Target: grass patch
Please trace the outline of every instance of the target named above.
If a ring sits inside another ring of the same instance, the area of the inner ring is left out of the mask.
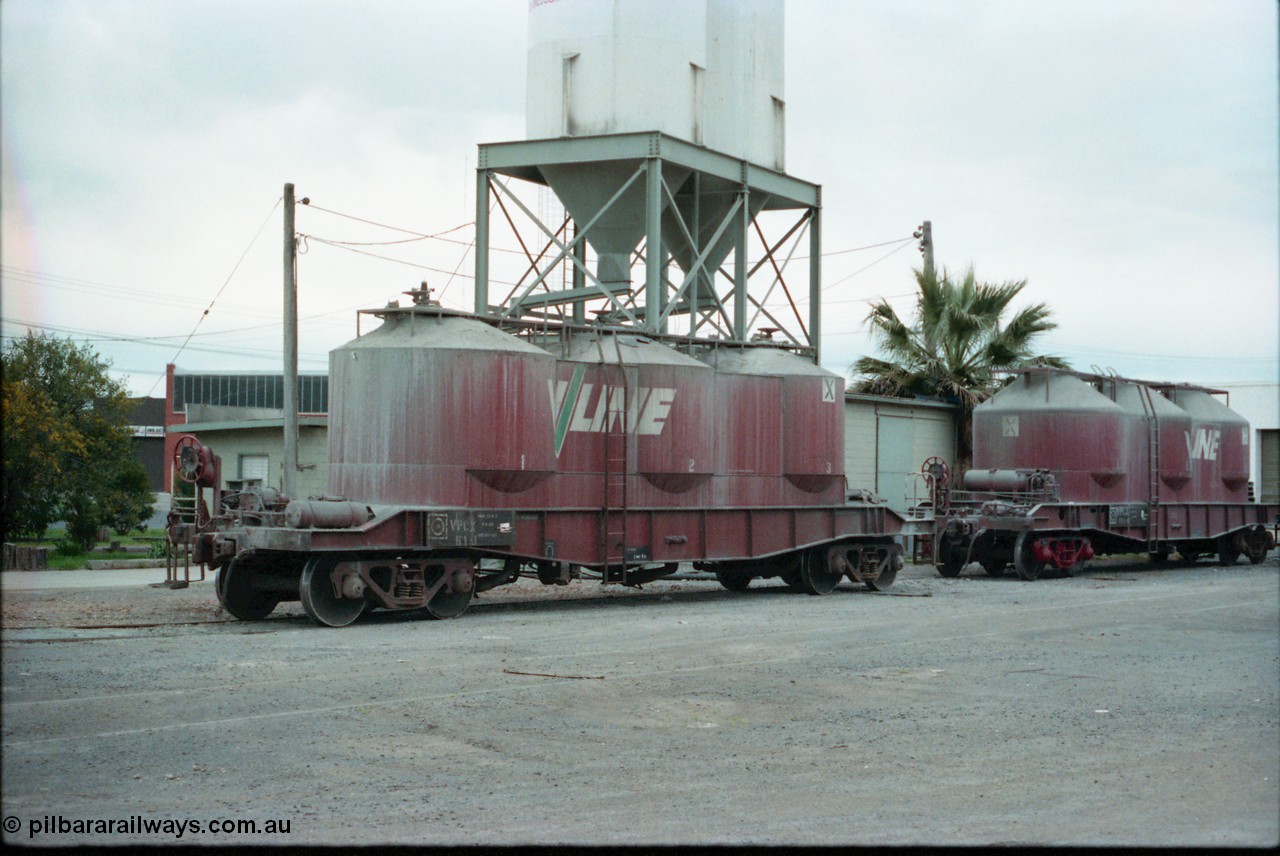
[[[143,531],[132,531],[125,535],[121,536],[112,531],[109,538],[99,544],[106,543],[118,542],[122,545],[145,545],[166,537],[166,530],[162,528],[151,528]],[[54,529],[45,530],[43,539],[20,539],[13,543],[18,543],[34,546],[48,546],[55,549],[64,539],[65,534],[62,530]]]
[[[74,556],[59,555],[51,552],[48,557],[47,568],[51,570],[81,570],[86,569],[88,561],[117,560],[134,562],[156,558],[163,558],[163,553],[159,556],[152,556],[147,554],[131,553],[120,551],[85,553]]]
[[[162,528],[153,528],[142,531],[134,531],[122,536],[112,533],[109,540],[99,544],[112,544],[118,542],[121,547],[132,546],[144,546],[149,548],[147,552],[119,550],[113,551],[83,551],[66,540],[63,530],[49,529],[41,539],[23,539],[13,542],[29,546],[50,547],[46,566],[51,570],[69,570],[84,569],[88,560],[138,560],[164,557],[164,545],[167,538],[166,530]]]

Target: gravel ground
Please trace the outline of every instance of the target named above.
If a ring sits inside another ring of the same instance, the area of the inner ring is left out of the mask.
[[[296,604],[283,604],[266,622],[236,623],[220,613],[208,582],[180,590],[140,586],[3,593],[3,800],[7,844],[172,844],[178,830],[139,831],[138,823],[197,820],[203,829],[184,828],[181,843],[324,844],[1032,844],[1276,847],[1280,834],[1280,566],[1274,555],[1262,565],[1167,567],[1100,562],[1078,577],[1027,583],[972,574],[944,580],[927,567],[908,567],[889,596],[848,585],[822,599],[794,594],[768,580],[735,594],[707,581],[663,582],[636,591],[582,584],[560,589],[528,583],[487,593],[458,621],[433,622],[378,612],[343,630],[312,628]],[[206,827],[220,819],[289,823],[288,833],[216,832]],[[92,831],[96,820],[133,822],[124,832]]]

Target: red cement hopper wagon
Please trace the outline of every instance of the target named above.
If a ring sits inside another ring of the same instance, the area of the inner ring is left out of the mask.
[[[726,588],[743,589],[756,577],[778,577],[809,594],[828,594],[843,577],[877,589],[890,586],[901,564],[901,519],[882,504],[845,499],[842,379],[781,347],[741,346],[594,326],[506,323],[422,303],[375,311],[383,325],[331,352],[330,469],[327,496],[304,499],[249,493],[221,497],[221,509],[196,538],[196,559],[218,569],[217,595],[238,619],[265,618],[281,600],[299,600],[316,623],[341,627],[369,609],[420,609],[437,618],[460,615],[476,592],[515,581],[523,574],[554,585],[585,576],[633,586],[671,575],[682,562],[715,572]]]
[[[1046,567],[1069,573],[1097,554],[1144,553],[1161,562],[1174,552],[1187,562],[1212,554],[1228,565],[1243,555],[1258,564],[1275,544],[1274,532],[1280,507],[1248,501],[1249,425],[1214,396],[1222,392],[1189,385],[1150,382],[1039,367],[1016,373],[1008,385],[974,410],[973,464],[960,483],[940,492],[933,540],[935,565],[943,576],[955,576],[970,562],[980,563],[988,573],[1000,575],[1010,563],[1023,579],[1036,579]]]

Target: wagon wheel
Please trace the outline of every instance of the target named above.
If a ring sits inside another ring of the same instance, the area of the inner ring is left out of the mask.
[[[1236,544],[1235,536],[1231,534],[1227,534],[1220,537],[1217,542],[1217,555],[1220,564],[1228,566],[1235,564],[1241,554]]]
[[[778,571],[778,576],[786,585],[792,591],[798,593],[804,592],[804,588],[801,581],[800,574],[801,557],[794,555],[784,561]]]
[[[215,582],[215,591],[224,609],[235,618],[246,621],[260,620],[268,616],[279,602],[279,598],[271,594],[257,590],[252,587],[250,573],[251,565],[243,560],[233,559],[230,563],[221,569]]]
[[[966,563],[964,550],[959,548],[949,539],[944,536],[940,540],[938,546],[938,554],[940,561],[934,566],[942,577],[952,578],[958,577]]]
[[[725,589],[738,592],[744,591],[749,587],[753,578],[751,574],[740,570],[724,569],[718,569],[714,572],[718,581]]]
[[[1249,531],[1247,542],[1248,547],[1247,554],[1252,564],[1259,564],[1265,559],[1270,547],[1270,540],[1265,530],[1260,528]]]
[[[450,591],[443,586],[435,593],[423,608],[428,617],[434,619],[448,619],[455,618],[463,614],[471,602],[475,587],[473,583],[464,590]],[[438,568],[428,582],[429,590],[446,571]]]
[[[1029,581],[1038,579],[1044,567],[1044,563],[1036,561],[1032,554],[1032,549],[1035,539],[1034,533],[1027,531],[1019,534],[1015,543],[1014,554],[1014,568],[1019,578]]]
[[[1001,559],[989,559],[980,563],[987,574],[994,577],[1000,577],[1004,576],[1007,563]]]
[[[868,579],[863,582],[867,589],[879,592],[887,591],[894,583],[898,572],[897,557],[890,555],[884,562],[883,569],[875,579]]]
[[[1170,555],[1170,550],[1167,545],[1163,545],[1153,551],[1149,551],[1148,556],[1150,561],[1157,564],[1163,563],[1167,561]]]
[[[948,551],[942,562],[935,566],[941,576],[949,578],[957,578],[961,573],[965,564],[962,554],[958,554],[954,551]]]
[[[325,554],[309,559],[304,567],[299,588],[301,603],[305,612],[315,624],[332,627],[343,627],[353,622],[365,611],[366,601],[364,597],[341,597],[334,590],[331,575],[335,567],[342,562],[352,560],[351,556]]]
[[[842,577],[841,573],[830,568],[826,559],[826,549],[814,549],[806,552],[800,560],[800,583],[803,591],[812,595],[823,595],[828,594],[834,590]]]
[[[228,568],[225,566],[218,570],[214,578],[214,591],[219,604],[225,607],[224,583],[228,574]]]

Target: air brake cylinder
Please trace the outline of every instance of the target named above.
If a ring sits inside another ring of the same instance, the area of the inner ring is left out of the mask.
[[[289,503],[285,510],[285,523],[288,528],[314,528],[327,529],[350,528],[362,525],[373,517],[371,510],[365,505],[355,502],[331,500],[294,500]]]
[[[1012,493],[1051,491],[1056,486],[1056,481],[1053,475],[1045,471],[1009,470],[991,469],[987,470],[969,470],[963,477],[964,489],[971,491],[1002,492]]]

